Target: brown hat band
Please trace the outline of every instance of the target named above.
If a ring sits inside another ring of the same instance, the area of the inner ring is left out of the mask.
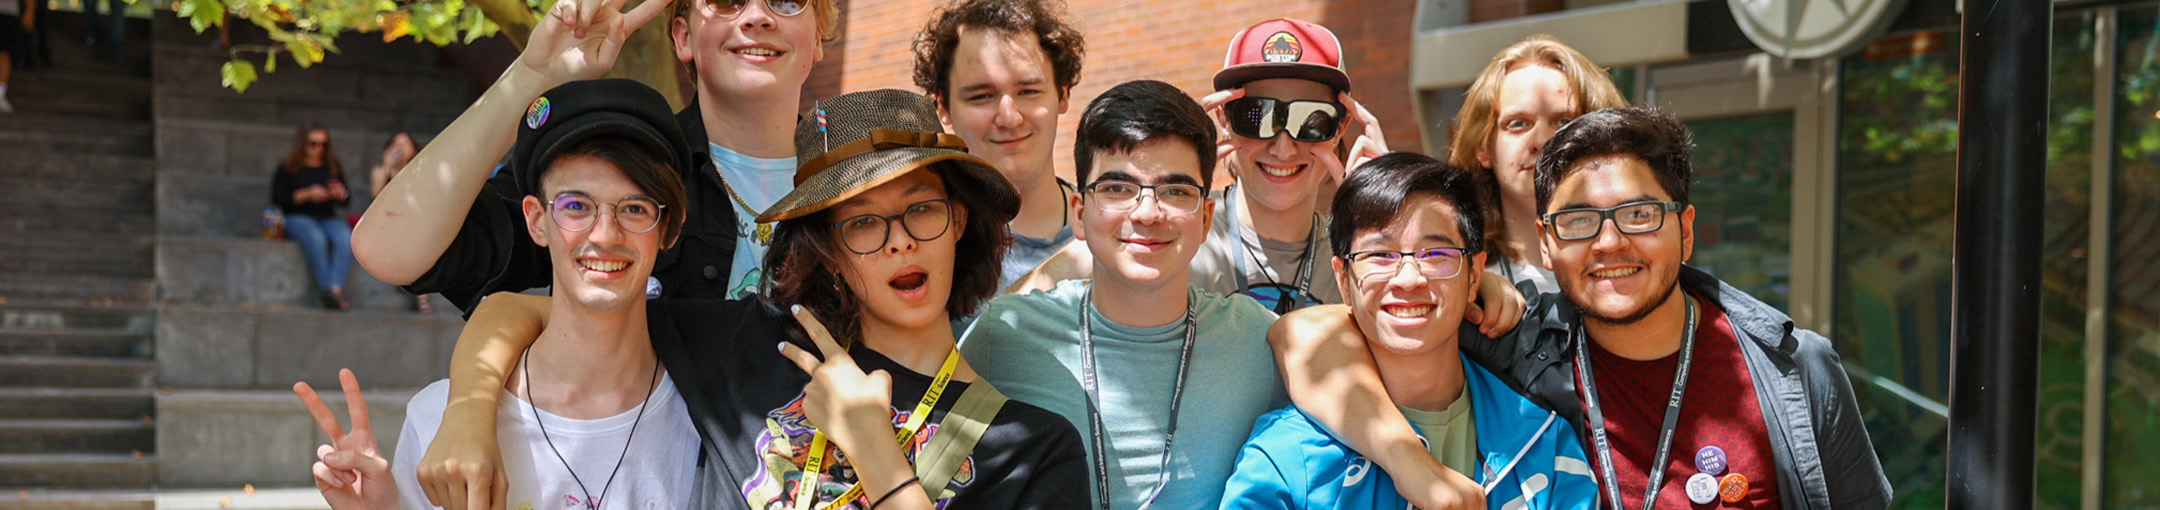
[[[949,149],[963,152],[968,150],[964,140],[956,135],[895,129],[875,128],[866,137],[831,149],[802,164],[794,178],[794,182],[798,187],[819,171],[850,158],[880,150],[911,147]]]

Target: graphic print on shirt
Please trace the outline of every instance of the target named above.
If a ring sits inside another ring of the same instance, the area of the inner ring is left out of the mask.
[[[757,472],[741,484],[745,499],[751,507],[768,510],[792,510],[802,479],[802,466],[806,464],[815,432],[803,409],[803,395],[799,394],[786,405],[767,413],[765,431],[760,433],[754,444],[761,459]],[[858,479],[852,464],[828,436],[822,471],[814,482],[814,508],[821,509],[848,490]],[[969,486],[974,480],[975,463],[972,456],[963,461],[947,487],[934,496],[936,508],[944,509],[956,492]],[[902,449],[909,463],[915,463],[918,454],[939,429],[939,423],[930,420]],[[864,510],[876,495],[864,494],[839,509]],[[894,408],[892,422],[896,431],[903,426],[913,411]]]

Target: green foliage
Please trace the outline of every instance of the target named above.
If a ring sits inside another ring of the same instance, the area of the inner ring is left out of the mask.
[[[498,33],[500,26],[480,9],[480,1],[454,0],[174,0],[175,14],[186,20],[199,33],[237,20],[245,21],[267,32],[272,43],[261,45],[237,45],[230,48],[230,60],[221,69],[222,84],[242,93],[257,79],[256,62],[262,62],[262,72],[275,72],[281,56],[305,69],[339,52],[334,40],[345,33],[379,33],[385,42],[407,37],[439,46],[458,42],[467,43]],[[511,0],[506,3],[530,9],[538,2]],[[527,16],[538,16],[538,10],[526,10]]]

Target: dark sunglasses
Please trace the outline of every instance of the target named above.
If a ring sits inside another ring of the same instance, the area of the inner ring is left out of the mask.
[[[1297,142],[1320,142],[1334,139],[1339,133],[1347,112],[1342,104],[1330,101],[1302,100],[1285,100],[1263,97],[1243,97],[1225,104],[1224,111],[1232,132],[1239,136],[1257,139],[1269,139],[1286,132]]]

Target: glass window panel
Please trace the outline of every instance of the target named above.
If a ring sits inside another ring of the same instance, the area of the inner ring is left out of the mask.
[[[2092,201],[2090,201],[2094,112],[2094,13],[2086,11],[2056,16],[2051,49],[2050,120],[2048,127],[2047,178],[2043,213],[2040,357],[2035,460],[2039,508],[2068,510],[2080,507],[2080,477],[2083,455],[2084,395],[2088,252]]]
[[[2160,506],[2160,460],[2160,416],[2160,355],[2160,234],[2160,168],[2160,82],[2160,9],[2148,8],[2121,11],[2116,55],[2114,169],[2109,264],[2109,295],[2107,357],[2105,450],[2102,506],[2112,508]]]
[[[1901,508],[1943,508],[1947,417],[1943,415],[1948,371],[1951,282],[1950,251],[1953,238],[1958,54],[1954,34],[1942,33],[1940,46],[1908,45],[1897,51],[1872,51],[1843,60],[1839,99],[1836,253],[1832,284],[1834,294],[1833,341],[1850,370],[1860,379],[1855,387],[1864,419]]]
[[[1695,251],[1689,263],[1780,309],[1786,309],[1790,300],[1792,185],[1794,117],[1790,111],[1687,121],[1697,143],[1694,155],[1696,174],[1690,197],[1697,207]]]

